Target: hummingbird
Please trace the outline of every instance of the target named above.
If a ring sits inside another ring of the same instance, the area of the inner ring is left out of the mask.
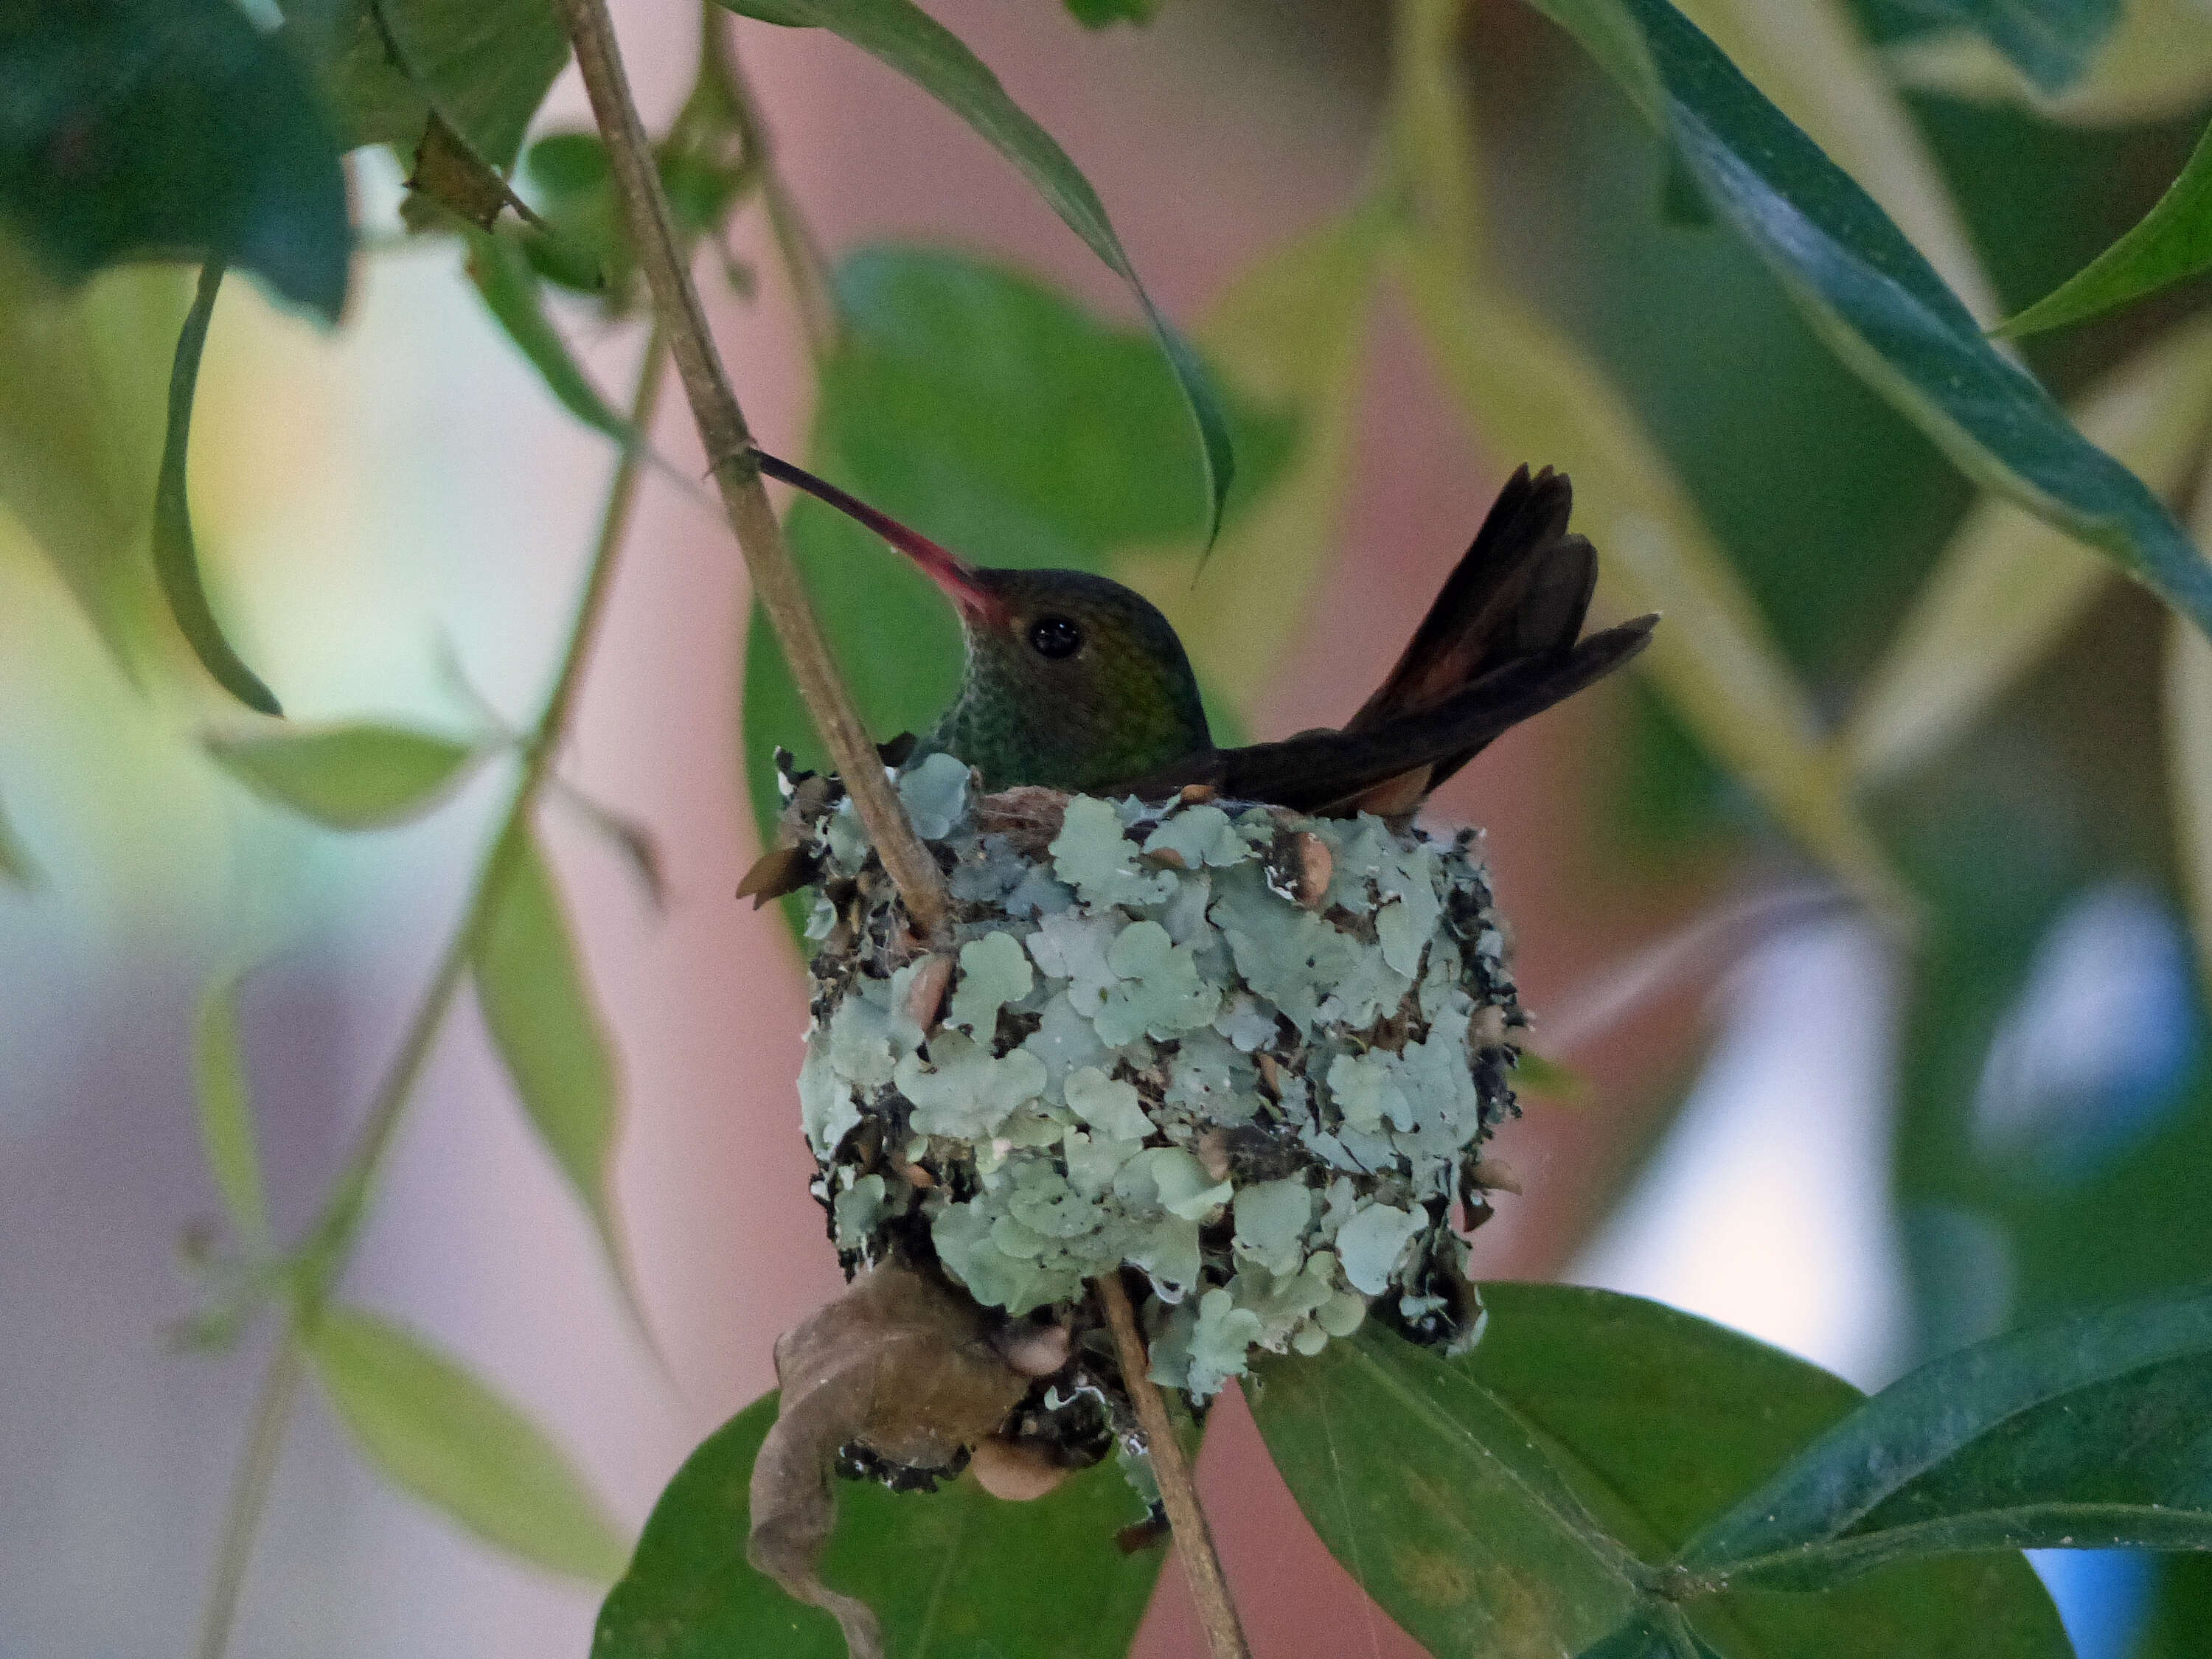
[[[1340,730],[1310,730],[1279,741],[1222,750],[1213,744],[1185,647],[1161,611],[1132,588],[1088,572],[979,567],[799,466],[755,448],[760,470],[852,517],[912,561],[953,603],[963,629],[967,665],[958,696],[907,759],[946,751],[979,770],[987,793],[1024,785],[1158,799],[1196,785],[1224,798],[1271,804],[1318,815],[1407,816],[1499,734],[1603,677],[1644,649],[1659,617],[1650,614],[1582,637],[1598,568],[1592,544],[1567,528],[1573,497],[1565,474],[1521,466],[1507,483],[1389,674]]]

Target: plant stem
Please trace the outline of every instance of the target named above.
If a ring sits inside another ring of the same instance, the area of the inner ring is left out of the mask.
[[[485,854],[468,903],[416,1006],[336,1182],[297,1255],[293,1279],[294,1304],[255,1407],[195,1649],[195,1659],[220,1659],[224,1652],[303,1365],[302,1334],[314,1322],[350,1255],[375,1177],[506,882],[560,745],[601,619],[614,566],[626,533],[647,450],[641,444],[623,449],[612,476],[592,556],[554,683],[523,749],[522,769],[495,836]],[[641,432],[649,423],[668,362],[665,337],[656,325],[648,340],[631,405],[632,425]]]
[[[781,259],[793,289],[811,356],[818,368],[835,346],[840,325],[830,293],[825,259],[775,162],[773,140],[759,116],[750,83],[737,57],[732,37],[734,20],[718,0],[702,0],[702,78],[711,76],[726,105],[727,115],[739,139],[746,165],[757,168],[763,202]]]
[[[1240,1626],[1204,1512],[1197,1497],[1192,1472],[1160,1390],[1149,1376],[1149,1356],[1130,1301],[1117,1272],[1103,1274],[1094,1282],[1115,1343],[1125,1387],[1135,1407],[1172,1530],[1184,1576],[1195,1603],[1212,1659],[1250,1659],[1250,1651]]]
[[[194,1651],[195,1659],[220,1659],[228,1645],[255,1537],[277,1463],[304,1361],[295,1328],[288,1322],[262,1382],[253,1410],[246,1446],[235,1476],[207,1602]]]
[[[756,594],[775,629],[803,700],[918,933],[937,935],[949,919],[949,893],[934,859],[915,834],[830,655],[763,483],[746,423],[714,347],[687,262],[678,246],[652,149],[635,108],[605,0],[560,0],[560,8],[603,138],[635,244]]]

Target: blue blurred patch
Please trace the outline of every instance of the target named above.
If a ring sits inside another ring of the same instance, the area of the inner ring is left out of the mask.
[[[2079,1659],[2126,1659],[2142,1632],[2150,1610],[2154,1585],[2151,1560],[2145,1553],[2124,1550],[2051,1550],[2027,1551],[2027,1558],[2051,1595]]]

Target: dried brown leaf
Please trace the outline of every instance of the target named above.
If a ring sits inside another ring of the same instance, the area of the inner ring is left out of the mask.
[[[1031,857],[1042,856],[1060,833],[1068,797],[1064,792],[1033,786],[1021,786],[983,798],[977,803],[977,826],[985,833],[1004,835],[1016,849]]]
[[[806,886],[813,875],[806,853],[796,847],[778,847],[769,849],[751,866],[735,891],[738,898],[752,897],[756,909],[773,899]]]
[[[775,1358],[781,1393],[779,1419],[761,1448],[751,1478],[749,1560],[797,1598],[829,1611],[840,1622],[854,1659],[882,1659],[881,1626],[864,1601],[833,1591],[816,1576],[817,1560],[836,1524],[830,1471],[841,1449],[858,1444],[885,1464],[922,1472],[956,1471],[963,1455],[992,1436],[1027,1390],[1030,1380],[1009,1364],[988,1334],[981,1310],[937,1280],[890,1262],[863,1272],[841,1297],[778,1340]]]

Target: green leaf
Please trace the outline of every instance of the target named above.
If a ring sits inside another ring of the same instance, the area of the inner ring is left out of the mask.
[[[823,365],[810,458],[815,470],[976,562],[994,566],[1069,568],[1125,576],[1124,550],[1189,544],[1198,529],[1191,495],[1172,487],[1196,472],[1175,383],[1142,334],[1103,324],[1044,285],[950,253],[882,246],[851,255],[835,277],[843,328],[838,349]],[[793,503],[787,527],[823,629],[869,728],[879,738],[927,730],[957,691],[963,653],[957,623],[938,589],[870,533],[809,498]],[[756,607],[745,656],[744,729],[750,799],[765,830],[779,808],[770,753],[781,743],[818,765],[821,754],[767,622]],[[1234,509],[1273,477],[1289,441],[1284,422],[1231,406],[1244,465]]]
[[[27,888],[38,881],[37,866],[23,844],[4,810],[4,803],[0,803],[0,878]]]
[[[1996,331],[2011,338],[2069,325],[2125,304],[2212,267],[2212,128],[2208,128],[2175,180],[2145,217],[2059,288],[2006,321]]]
[[[335,322],[346,296],[351,236],[335,139],[290,53],[257,30],[229,0],[82,0],[73,4],[13,3],[0,17],[0,206],[58,275],[71,282],[125,258],[182,257],[250,270],[277,294]]]
[[[1632,1583],[1622,1593],[1606,1564],[1619,1551],[1656,1561],[1859,1400],[1848,1383],[1739,1334],[1643,1299],[1569,1286],[1492,1283],[1480,1287],[1491,1319],[1477,1347],[1455,1362],[1372,1331],[1311,1361],[1273,1361],[1263,1370],[1254,1414],[1293,1492],[1330,1547],[1410,1633],[1440,1652],[1466,1650],[1468,1631],[1490,1629],[1498,1651],[1593,1652],[1611,1659],[1681,1652],[1666,1644],[1667,1607],[1647,1588],[1659,1579],[1633,1559],[1620,1570]],[[1730,1594],[1685,1603],[1695,1641],[1739,1659],[1967,1653],[2007,1659],[2061,1659],[2069,1652],[2049,1602],[2024,1563],[2016,1559],[1894,1566],[1858,1585],[1821,1597]]]
[[[1625,395],[1574,343],[1547,325],[1480,266],[1473,235],[1472,126],[1450,53],[1462,9],[1440,0],[1417,11],[1418,40],[1401,54],[1395,128],[1409,202],[1397,232],[1398,264],[1439,376],[1493,453],[1559,466],[1575,483],[1575,524],[1599,549],[1602,606],[1617,617],[1657,610],[1665,618],[1638,665],[1705,749],[1756,793],[1784,828],[1881,913],[1909,916],[1914,903],[1830,762],[1810,691],[1798,680],[1750,592]]]
[[[380,827],[413,819],[431,808],[453,787],[479,750],[470,745],[433,733],[371,723],[361,722],[290,729],[263,736],[209,738],[206,745],[212,757],[254,792],[331,828],[352,830]]]
[[[1120,21],[1142,25],[1150,22],[1158,11],[1164,0],[1066,0],[1067,9],[1079,21],[1093,29],[1101,28]]]
[[[2046,653],[2103,586],[2110,568],[2067,537],[2001,499],[1979,503],[1945,547],[1914,604],[1864,684],[1840,743],[1845,771],[1863,787],[1888,781],[1959,736],[2003,690]],[[2212,319],[2200,319],[2163,336],[2098,382],[2077,404],[2079,428],[2164,495],[2182,485],[2212,421]]]
[[[529,831],[518,828],[501,847],[489,876],[490,909],[474,946],[471,964],[483,1015],[533,1127],[586,1207],[620,1279],[629,1283],[608,1180],[617,1124],[617,1087],[615,1057],[589,993],[552,874]]]
[[[383,142],[411,149],[423,135],[433,106],[489,165],[504,172],[514,166],[525,132],[570,54],[568,40],[551,0],[343,0],[335,26],[325,34],[304,20],[294,25],[309,54],[322,64],[333,104],[341,112],[348,147]]]
[[[186,273],[171,267],[131,266],[106,271],[65,295],[33,268],[25,252],[0,236],[0,386],[38,387],[38,398],[0,397],[0,501],[51,562],[118,666],[130,674],[169,641],[167,609],[143,548],[153,500],[147,486],[161,466],[168,385],[177,337],[191,302]]]
[[[957,39],[909,0],[723,0],[734,11],[774,23],[826,27],[905,76],[957,115],[1025,174],[1042,198],[1104,264],[1124,281],[1142,307],[1169,361],[1200,440],[1209,544],[1219,531],[1235,468],[1227,409],[1200,358],[1156,307],[1140,281],[1091,185],[1054,139],[1008,96],[996,78]]]
[[[893,1656],[1019,1655],[1024,1659],[1121,1659],[1133,1638],[1164,1556],[1158,1546],[1126,1556],[1115,1545],[1115,1530],[1139,1517],[1138,1504],[1110,1461],[1032,1503],[1002,1503],[963,1477],[932,1493],[895,1494],[872,1482],[839,1482],[840,1520],[822,1569],[831,1587],[865,1598],[881,1618]],[[845,1644],[830,1615],[797,1601],[745,1562],[751,1465],[777,1410],[773,1393],[749,1407],[696,1449],[656,1503],[627,1575],[605,1600],[594,1638],[592,1659],[844,1659]]]
[[[1914,12],[1934,20],[1948,21],[1976,30],[2045,94],[2058,94],[2077,80],[2121,15],[2120,0],[1912,0]]]
[[[155,571],[177,624],[199,660],[218,684],[248,707],[269,715],[282,714],[275,696],[230,645],[213,612],[202,578],[190,515],[186,454],[200,360],[223,272],[219,262],[203,267],[194,302],[179,335],[170,386],[167,430],[155,501],[152,551]]]
[[[396,1486],[434,1507],[471,1534],[549,1571],[599,1583],[611,1583],[621,1574],[630,1551],[622,1530],[562,1450],[520,1411],[427,1341],[395,1324],[358,1310],[325,1309],[307,1337],[307,1352],[334,1409],[368,1461]]]
[[[2133,1546],[2212,1549],[2212,1475],[2206,1425],[2212,1422],[2212,1292],[2198,1291],[2082,1316],[1986,1341],[1935,1360],[1866,1401],[1698,1534],[1683,1552],[1683,1564],[1704,1577],[1788,1588],[1818,1588],[1899,1556],[1997,1548]]]
[[[1370,208],[1329,222],[1298,238],[1244,273],[1216,307],[1200,336],[1226,382],[1293,425],[1297,436],[1275,483],[1232,502],[1232,520],[1193,580],[1187,559],[1174,554],[1126,556],[1118,562],[1117,577],[1144,592],[1166,613],[1206,683],[1241,708],[1249,708],[1281,670],[1337,544],[1358,430],[1370,314],[1388,231],[1386,216]],[[1254,445],[1248,440],[1239,447],[1250,460]]]
[[[1891,78],[1901,87],[1959,100],[2021,107],[2047,119],[2081,125],[2127,125],[2172,118],[2199,111],[2212,84],[2212,18],[2197,0],[2127,0],[2117,27],[2107,34],[2083,75],[2057,94],[2046,94],[1979,34],[1966,29],[1938,30],[1909,36],[1886,46],[1883,54]]]
[[[2104,552],[2212,633],[2212,569],[2142,482],[2082,438],[2035,380],[1984,339],[1971,316],[1877,206],[1748,82],[1667,0],[1534,0],[1583,41],[1683,155],[1712,203],[1777,276],[1838,357],[1927,434],[1971,478]]]
[[[2202,982],[2212,986],[2212,644],[2178,623],[2168,629],[2165,715],[2175,848],[2189,906]]]
[[[195,1077],[202,1150],[237,1238],[251,1250],[264,1251],[270,1242],[270,1222],[252,1105],[239,1030],[237,997],[241,974],[234,969],[216,975],[203,995],[195,1028]]]
[[[1370,1325],[1355,1341],[1333,1343],[1317,1357],[1263,1363],[1253,1410],[1271,1455],[1316,1533],[1373,1598],[1410,1634],[1434,1651],[1582,1652],[1637,1615],[1641,1603],[1635,1558],[1612,1537],[1568,1485],[1529,1425],[1494,1395],[1440,1359]]]
[[[544,311],[542,283],[519,236],[502,228],[488,233],[470,226],[467,273],[495,320],[535,368],[556,398],[579,421],[627,447],[644,442],[641,435],[599,392]]]

